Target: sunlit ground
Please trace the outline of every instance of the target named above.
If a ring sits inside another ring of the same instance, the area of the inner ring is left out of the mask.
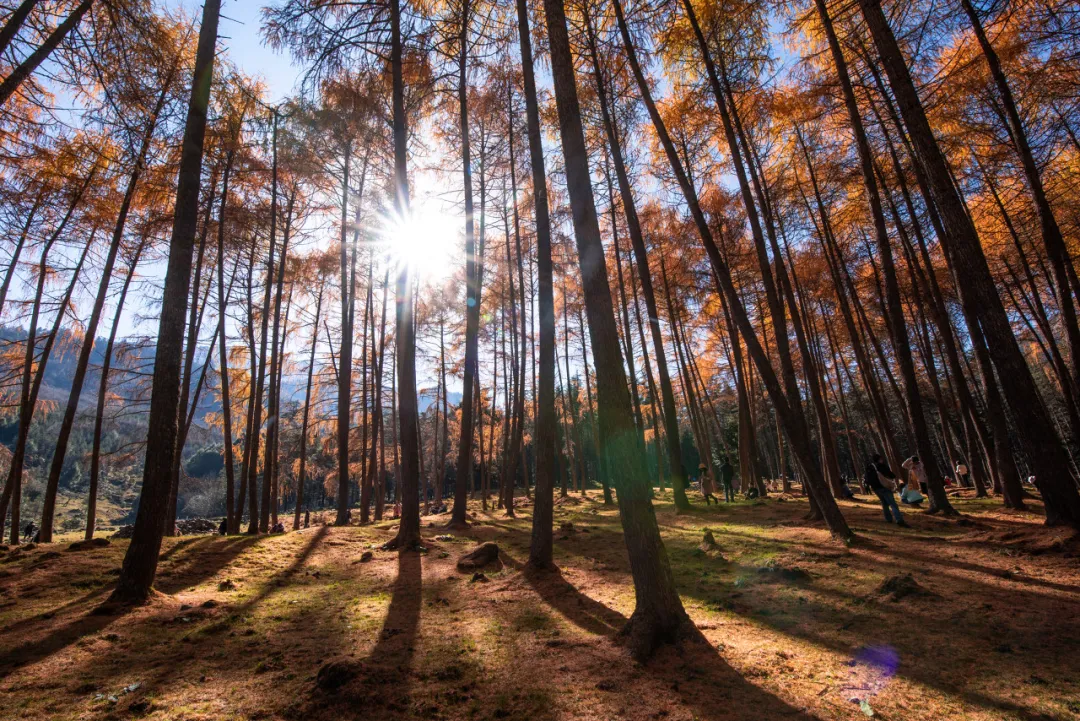
[[[885,525],[869,500],[843,505],[861,540],[849,550],[802,521],[807,506],[800,500],[746,502],[675,516],[667,493],[657,513],[685,605],[708,642],[664,650],[647,666],[632,663],[612,639],[634,607],[618,516],[595,497],[556,507],[556,559],[562,574],[536,580],[518,570],[527,556],[531,508],[521,507],[517,520],[471,508],[477,523],[467,537],[434,540],[445,517],[425,517],[426,554],[397,555],[376,548],[393,533],[391,521],[364,528],[315,528],[273,537],[166,539],[157,585],[164,594],[148,606],[118,617],[89,614],[107,594],[127,541],[92,550],[67,551],[67,542],[0,556],[0,719],[406,719],[854,719],[996,720],[1071,719],[1080,714],[1080,573],[1068,533],[1041,529],[1037,516],[1004,513],[995,501],[960,500],[969,525],[915,515],[912,532]],[[480,582],[454,569],[455,559],[479,539],[499,542],[503,567],[488,569]],[[348,659],[358,674],[333,693],[318,687],[317,671],[333,659]],[[908,572],[916,584],[898,601],[880,587],[888,579]],[[705,528],[714,531],[720,554],[698,549]]]

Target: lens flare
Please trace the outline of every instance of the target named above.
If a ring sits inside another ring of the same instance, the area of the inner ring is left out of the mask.
[[[433,282],[448,277],[454,268],[452,257],[460,221],[439,209],[434,203],[421,202],[412,206],[409,211],[403,214],[391,212],[384,216],[380,235],[395,262],[400,265],[407,265],[416,278],[422,282]]]

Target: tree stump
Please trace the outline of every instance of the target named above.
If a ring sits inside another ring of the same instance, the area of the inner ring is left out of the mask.
[[[464,571],[482,568],[498,560],[499,552],[499,548],[497,544],[493,542],[485,542],[475,548],[461,557],[457,562],[457,568]]]

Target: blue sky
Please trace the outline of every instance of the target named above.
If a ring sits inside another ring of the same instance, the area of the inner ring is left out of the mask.
[[[293,66],[287,53],[277,53],[264,45],[260,32],[262,7],[272,3],[261,0],[223,0],[221,21],[219,27],[219,47],[227,49],[229,59],[251,75],[262,77],[266,82],[273,100],[286,96],[294,86],[300,70]],[[201,13],[202,0],[167,0],[167,4],[184,8],[194,17]]]

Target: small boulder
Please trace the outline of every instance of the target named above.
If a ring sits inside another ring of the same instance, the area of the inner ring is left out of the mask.
[[[359,559],[361,563],[365,563],[369,562],[373,559],[374,555],[372,551],[368,550],[369,551],[364,551]]]
[[[363,666],[357,661],[350,659],[337,659],[326,663],[317,671],[316,682],[317,686],[324,691],[332,692],[337,690],[359,675]]]
[[[469,570],[482,568],[498,560],[499,552],[499,548],[497,544],[493,542],[485,542],[475,548],[461,557],[457,562],[457,568],[460,570]]]
[[[878,593],[882,595],[888,595],[891,601],[899,601],[910,596],[928,596],[932,594],[917,582],[910,573],[893,575],[887,579],[878,587]]]

